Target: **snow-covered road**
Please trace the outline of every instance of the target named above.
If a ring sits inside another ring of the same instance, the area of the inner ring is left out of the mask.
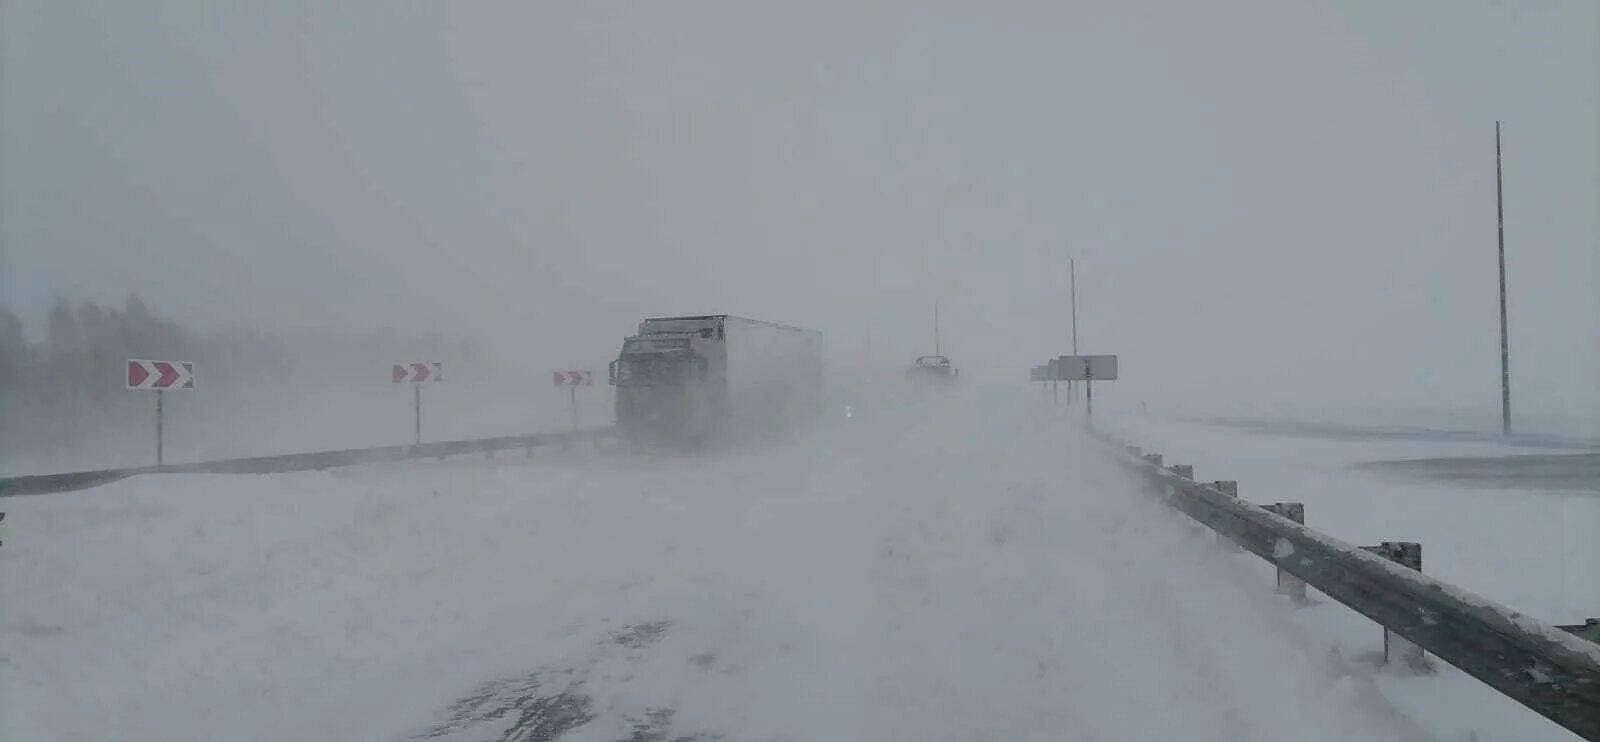
[[[1419,739],[1420,733],[1386,703],[1363,672],[1331,658],[1252,571],[1179,516],[1142,497],[1086,437],[1017,408],[956,407],[866,418],[793,441],[677,459],[644,460],[597,452],[438,462],[294,475],[143,477],[73,494],[11,499],[0,566],[0,734],[6,740],[705,739],[752,740],[1212,740]]]

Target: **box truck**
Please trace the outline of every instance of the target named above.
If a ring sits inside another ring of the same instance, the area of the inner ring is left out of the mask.
[[[647,318],[640,323],[635,334],[625,339],[617,359],[610,364],[609,379],[614,388],[617,431],[631,443],[700,444],[715,439],[756,436],[789,430],[814,418],[823,400],[820,332],[728,315]]]

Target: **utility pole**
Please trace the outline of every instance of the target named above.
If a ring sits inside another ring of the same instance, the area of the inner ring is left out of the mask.
[[[1503,435],[1510,435],[1512,430],[1510,417],[1509,360],[1507,314],[1507,299],[1504,218],[1503,205],[1503,184],[1500,121],[1495,121],[1497,219],[1498,233],[1500,347],[1501,355],[1501,398]]]
[[[1078,339],[1076,315],[1075,265],[1075,258],[1069,258],[1069,273],[1071,300],[1072,342],[1073,354],[1078,355]]]
[[[1071,304],[1072,346],[1073,356],[1078,355],[1076,308],[1075,269],[1075,258],[1069,257],[1069,273]],[[1075,396],[1075,386],[1074,382],[1069,382],[1069,403]]]

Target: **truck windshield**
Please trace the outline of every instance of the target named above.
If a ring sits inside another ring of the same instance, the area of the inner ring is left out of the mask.
[[[615,378],[617,386],[650,386],[680,384],[690,379],[696,366],[692,355],[675,354],[650,354],[624,355],[617,361],[615,369]]]

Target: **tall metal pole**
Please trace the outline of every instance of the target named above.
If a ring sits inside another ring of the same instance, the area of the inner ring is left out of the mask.
[[[1078,339],[1076,315],[1075,265],[1075,258],[1069,258],[1069,271],[1071,302],[1072,348],[1074,356],[1078,355]],[[1076,386],[1074,382],[1069,382],[1069,403],[1074,399]]]
[[[1078,337],[1076,315],[1075,265],[1075,259],[1069,258],[1071,301],[1072,337],[1072,342],[1073,354],[1078,356]]]
[[[572,384],[569,388],[569,393],[571,420],[571,430],[575,432],[579,429],[578,420],[578,412],[576,402],[576,386]]]
[[[939,303],[936,299],[934,308],[935,332],[935,355],[941,355],[940,328]]]
[[[1507,296],[1502,174],[1500,122],[1496,121],[1495,129],[1496,143],[1496,185],[1498,234],[1500,337],[1501,361],[1501,390],[1503,434],[1510,435],[1512,430],[1510,417],[1509,360],[1507,314]]]

